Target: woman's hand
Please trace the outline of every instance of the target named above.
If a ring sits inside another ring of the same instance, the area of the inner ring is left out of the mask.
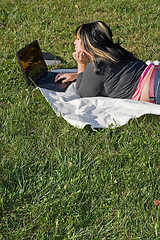
[[[73,57],[77,62],[77,63],[85,65],[87,65],[88,60],[88,56],[85,52],[81,51],[79,52],[75,52],[73,53]]]
[[[62,83],[72,82],[72,81],[76,80],[77,76],[77,73],[60,73],[58,74],[57,74],[55,78],[55,82],[59,82],[57,81],[62,80]]]
[[[88,54],[84,53],[86,52],[80,51],[78,52],[74,52],[73,54],[73,58],[77,61],[78,67],[78,74],[84,71],[85,68],[88,63],[89,58]]]

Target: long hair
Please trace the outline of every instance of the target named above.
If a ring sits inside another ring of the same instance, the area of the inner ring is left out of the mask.
[[[113,42],[112,37],[112,32],[111,30],[104,22],[100,21],[94,21],[89,23],[80,25],[76,30],[75,32],[75,36],[80,38],[82,40],[82,44],[84,48],[93,58],[93,62],[95,66],[95,71],[99,72],[99,63],[102,62],[108,62],[112,64],[116,63],[115,64],[123,62],[128,62],[136,58],[135,57],[132,53],[131,53],[126,50],[122,47],[120,45],[119,41],[116,43]]]

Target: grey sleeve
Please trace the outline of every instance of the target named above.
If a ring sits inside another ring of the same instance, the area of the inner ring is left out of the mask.
[[[93,97],[98,95],[102,87],[103,81],[103,77],[102,75],[98,75],[94,72],[94,68],[92,62],[90,62],[86,67],[83,73],[78,74],[76,82],[76,87],[78,94],[82,97]]]

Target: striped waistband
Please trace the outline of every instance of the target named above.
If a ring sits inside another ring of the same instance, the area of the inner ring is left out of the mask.
[[[151,103],[156,103],[155,95],[154,90],[154,84],[156,75],[158,70],[160,70],[160,65],[155,65],[150,77],[149,88],[149,99]]]

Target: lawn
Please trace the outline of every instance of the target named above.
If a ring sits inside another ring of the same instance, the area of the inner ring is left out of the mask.
[[[68,0],[64,1],[60,0],[1,0],[0,32],[1,36],[0,43],[0,167],[0,239],[5,240],[9,239],[76,240],[100,239],[123,240],[156,240],[160,239],[160,208],[155,206],[154,200],[160,200],[160,116],[146,115],[138,119],[130,120],[125,126],[92,131],[88,126],[84,129],[79,129],[70,125],[61,117],[57,117],[38,89],[27,86],[21,73],[16,57],[16,51],[37,38],[43,51],[50,52],[64,60],[55,68],[76,68],[76,64],[72,57],[74,49],[74,31],[79,24],[98,19],[107,23],[113,31],[115,40],[120,39],[122,46],[133,52],[136,56],[143,60],[160,60],[160,39],[159,35],[160,29],[160,7],[159,0],[129,0],[84,0],[80,1]]]

